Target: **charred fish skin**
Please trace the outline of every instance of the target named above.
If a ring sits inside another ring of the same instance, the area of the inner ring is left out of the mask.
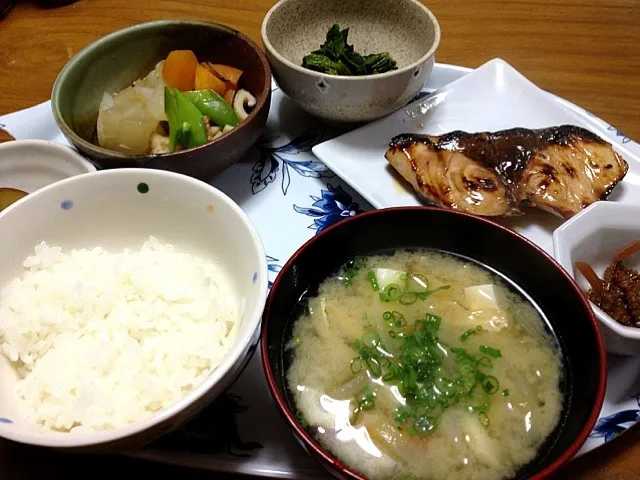
[[[493,132],[470,133],[458,130],[450,132],[440,136],[433,136],[418,134],[401,134],[393,138],[390,143],[389,148],[404,146],[416,142],[428,143],[436,150],[458,151],[474,160],[482,163],[487,166],[497,169],[506,182],[515,183],[519,180],[518,175],[522,172],[536,152],[550,145],[565,146],[577,141],[610,146],[611,145],[590,131],[573,125],[563,125],[561,126],[534,130],[522,128],[515,128]]]
[[[587,206],[597,201],[606,199],[613,189],[626,174],[628,170],[628,164],[609,147],[595,143],[575,142],[562,146],[552,145],[536,153],[523,174],[519,187],[521,200],[563,218],[569,218]]]
[[[418,176],[417,169],[425,170],[436,157],[441,161],[444,153],[461,155],[478,166],[487,178],[494,173],[508,203],[508,207],[492,208],[476,204],[473,209],[460,205],[450,207],[482,215],[479,211],[495,212],[491,215],[521,215],[520,206],[534,206],[564,218],[568,218],[593,202],[606,199],[613,189],[628,172],[628,163],[615,152],[610,144],[588,130],[572,125],[554,127],[534,130],[517,128],[494,132],[469,133],[461,131],[453,131],[440,136],[413,134],[402,134],[393,138],[385,156],[404,178],[409,181],[420,194],[434,203],[447,207],[447,198],[437,198],[436,192],[426,191],[418,182],[412,181],[406,168],[399,166],[404,162],[401,151],[412,166],[413,174]],[[420,150],[421,159],[415,158],[417,144],[426,147]],[[495,201],[495,197],[486,194],[481,203]],[[471,188],[478,182],[468,182]],[[455,189],[461,185],[448,185]],[[467,194],[471,197],[471,191],[467,188]]]
[[[401,174],[428,203],[444,207],[456,209],[484,216],[516,215],[520,213],[511,198],[508,190],[495,170],[472,160],[459,152],[442,149],[435,149],[428,141],[424,143],[412,142],[390,148],[385,155],[390,164]]]

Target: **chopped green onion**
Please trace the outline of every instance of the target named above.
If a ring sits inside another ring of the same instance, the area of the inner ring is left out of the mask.
[[[509,389],[504,389],[506,390],[503,390],[502,394],[504,397],[508,397],[510,393],[509,394]]]
[[[362,335],[362,336],[360,341],[365,345],[369,347],[375,347],[380,344],[380,338],[375,332],[367,331]]]
[[[301,337],[298,335],[294,337],[294,341],[296,345],[300,345],[301,343]]]
[[[365,266],[366,264],[366,258],[361,256],[358,256],[354,258],[353,263],[353,268],[357,270],[358,270]]]
[[[475,364],[475,362],[474,357],[473,357],[463,348],[461,348],[449,347],[450,351],[454,354],[457,362],[461,362],[466,361],[471,362]]]
[[[499,381],[493,376],[486,376],[482,382],[482,386],[485,392],[489,394],[493,394],[497,392],[499,389]]]
[[[377,378],[381,376],[382,374],[382,369],[380,363],[374,358],[370,358],[366,360],[366,364],[369,371],[372,375],[373,377]]]
[[[487,400],[485,396],[485,400],[480,403],[475,404],[477,405],[470,406],[470,411],[478,413],[479,412],[486,412],[489,408],[490,405],[488,400]]]
[[[490,368],[493,366],[491,360],[487,357],[481,357],[478,361],[478,366],[480,366],[484,368]]]
[[[358,409],[367,411],[375,408],[375,392],[369,387],[367,387],[356,396],[356,400],[358,404]]]
[[[447,290],[451,288],[451,286],[449,285],[444,285],[433,290],[429,290],[421,292],[416,292],[418,297],[420,300],[424,300],[431,295],[439,291],[443,290]]]
[[[460,378],[458,378],[456,382],[459,388],[461,394],[467,395],[471,393],[475,387],[476,383],[473,373],[464,375]]]
[[[406,320],[404,316],[400,312],[394,311],[385,311],[383,314],[383,318],[387,323],[388,326],[393,327],[401,327],[406,325]]]
[[[415,292],[409,291],[404,291],[400,296],[398,300],[401,304],[406,305],[410,305],[416,302],[417,298],[417,294]]]
[[[374,291],[379,291],[379,285],[374,271],[369,271],[368,274],[368,278],[371,285]]]
[[[481,352],[494,358],[501,358],[502,354],[500,350],[488,346],[482,345],[479,348],[480,352]]]
[[[303,428],[307,428],[309,425],[307,420],[303,413],[301,411],[297,411],[296,416],[298,421]]]
[[[463,362],[465,363],[458,363],[458,370],[462,376],[474,376],[475,372],[475,367],[471,364],[467,362]]]
[[[366,258],[359,256],[345,263],[342,267],[344,274],[340,279],[343,285],[348,286],[352,284],[353,279],[357,274],[360,269],[366,265]]]
[[[400,311],[390,310],[382,314],[384,326],[389,328],[387,340],[393,339],[394,350],[386,348],[384,341],[376,331],[367,331],[352,345],[359,355],[353,359],[350,366],[355,375],[364,367],[371,378],[379,378],[388,385],[394,385],[406,400],[406,404],[392,412],[397,428],[406,431],[408,435],[428,435],[437,429],[440,417],[446,409],[457,404],[477,415],[483,425],[488,426],[492,395],[500,391],[500,384],[497,378],[491,374],[496,349],[482,350],[485,355],[473,354],[464,348],[449,345],[437,338],[442,321],[441,317],[427,312],[423,318],[413,321],[413,329],[405,329],[407,321]],[[375,407],[375,393],[371,389],[360,392],[356,397],[356,417],[361,412]],[[407,293],[396,284],[390,284],[380,293],[391,299],[398,299]],[[467,331],[467,336],[476,334],[480,327],[476,327]]]
[[[431,314],[426,314],[425,317],[424,321],[426,326],[432,330],[437,330],[440,328],[441,322],[441,317]]]
[[[460,335],[460,339],[461,341],[465,341],[471,336],[476,334],[477,332],[476,328],[471,329],[467,330]]]
[[[400,297],[402,294],[402,290],[399,285],[395,283],[391,283],[384,289],[384,293],[385,293],[388,299],[388,301],[397,301]]]
[[[393,415],[394,420],[398,423],[402,423],[406,420],[411,417],[411,413],[405,408],[403,407],[399,407],[394,410]]]
[[[386,303],[394,301],[398,301],[405,305],[413,304],[417,299],[424,300],[437,291],[449,289],[451,285],[445,285],[431,291],[423,291],[417,292],[409,289],[403,290],[397,283],[390,283],[381,291],[379,291],[379,297],[381,301]],[[372,286],[377,292],[375,286],[379,286],[374,272],[369,272],[369,279]],[[402,275],[399,276],[402,280]]]

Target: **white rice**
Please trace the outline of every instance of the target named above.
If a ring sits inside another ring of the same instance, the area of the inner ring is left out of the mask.
[[[26,272],[0,291],[0,351],[13,363],[21,377],[16,392],[23,401],[26,416],[54,430],[95,431],[116,428],[140,420],[174,403],[202,382],[220,363],[234,341],[240,321],[239,302],[223,271],[213,263],[175,249],[151,237],[140,250],[111,254],[100,248],[73,250],[68,254],[43,242],[35,247],[35,253],[23,262]]]

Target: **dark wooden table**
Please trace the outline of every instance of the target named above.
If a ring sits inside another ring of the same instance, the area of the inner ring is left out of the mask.
[[[443,34],[436,61],[474,67],[496,57],[502,57],[538,85],[589,110],[635,139],[640,139],[640,1],[633,0],[431,0],[426,2],[439,19]],[[275,0],[102,0],[82,0],[64,7],[44,8],[32,1],[26,0],[18,4],[0,23],[0,114],[25,108],[48,99],[57,73],[72,55],[94,40],[117,29],[144,21],[167,18],[200,18],[226,24],[242,31],[258,42],[261,20]],[[184,479],[225,478],[229,476],[180,469],[119,457],[73,456],[0,441],[0,480],[27,479],[82,479],[141,473],[146,479],[165,473]],[[628,433],[580,459],[574,460],[557,479],[640,480],[640,428]]]

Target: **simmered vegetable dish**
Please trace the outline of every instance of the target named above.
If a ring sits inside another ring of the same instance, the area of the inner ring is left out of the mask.
[[[130,86],[114,94],[105,92],[99,109],[97,124],[98,144],[102,147],[133,154],[161,154],[203,145],[214,140],[231,131],[249,115],[249,110],[256,105],[256,98],[248,91],[239,87],[243,71],[232,66],[199,61],[191,50],[174,50],[145,77],[136,81]]]

